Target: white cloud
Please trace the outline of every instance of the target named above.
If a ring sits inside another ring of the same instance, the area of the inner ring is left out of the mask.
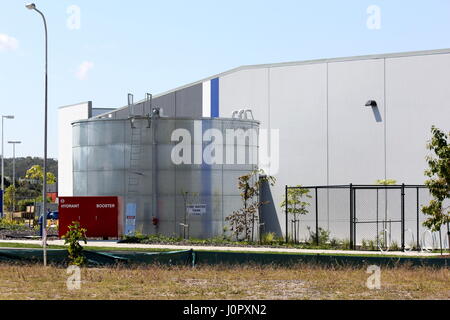
[[[89,61],[84,61],[79,65],[78,69],[75,74],[76,76],[79,80],[83,80],[87,79],[89,71],[94,68],[94,63]]]
[[[13,37],[3,34],[0,33],[0,52],[7,51],[13,51],[17,49],[19,45],[19,44],[18,40]]]

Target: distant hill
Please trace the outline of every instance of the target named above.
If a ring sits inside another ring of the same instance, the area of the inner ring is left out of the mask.
[[[26,157],[24,158],[16,158],[16,179],[24,178],[28,169],[35,165],[43,166],[43,159],[36,157]],[[13,158],[5,158],[4,161],[5,167],[4,169],[5,177],[11,177],[13,173]],[[55,159],[47,159],[47,168],[48,172],[52,172],[57,178],[58,172],[58,161]],[[1,173],[1,167],[0,169],[0,175]]]

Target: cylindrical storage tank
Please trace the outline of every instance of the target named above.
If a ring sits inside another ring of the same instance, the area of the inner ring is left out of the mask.
[[[156,117],[152,118],[116,119],[93,119],[73,122],[73,178],[74,196],[122,196],[124,200],[124,234],[139,232],[145,234],[162,234],[168,236],[187,236],[204,239],[223,235],[228,225],[225,218],[243,206],[238,187],[238,178],[256,169],[258,162],[258,144],[259,122],[252,120],[212,118],[195,119]]]

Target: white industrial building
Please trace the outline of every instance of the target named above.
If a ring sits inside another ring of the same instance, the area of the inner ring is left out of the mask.
[[[427,144],[432,124],[449,132],[450,128],[450,49],[284,63],[240,67],[158,95],[153,97],[153,105],[161,108],[166,117],[211,118],[230,118],[234,111],[242,109],[252,109],[255,120],[261,121],[261,129],[268,129],[269,135],[259,145],[267,144],[272,161],[270,169],[277,179],[277,184],[271,189],[272,203],[272,214],[276,217],[283,232],[284,226],[284,216],[279,205],[283,199],[286,185],[320,185],[371,184],[380,179],[396,179],[399,183],[414,184],[423,184],[425,180],[424,171],[426,167]],[[60,196],[71,196],[73,192],[73,177],[71,125],[73,121],[95,117],[103,112],[93,110],[91,103],[59,108],[59,182]],[[129,106],[113,110],[105,110],[101,117],[117,119],[130,117]],[[141,103],[134,106],[134,114],[151,114],[148,104]],[[372,101],[372,105],[366,106],[368,101]]]

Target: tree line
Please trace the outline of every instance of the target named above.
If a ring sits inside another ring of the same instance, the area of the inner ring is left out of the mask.
[[[35,157],[26,157],[24,158],[16,158],[15,163],[16,169],[16,173],[15,177],[16,183],[14,188],[12,181],[13,171],[13,159],[5,159],[5,175],[4,179],[5,185],[4,204],[6,210],[24,211],[28,205],[33,205],[37,202],[42,202],[42,193],[43,171],[42,167],[43,163],[43,159]],[[47,183],[51,185],[57,182],[58,164],[57,160],[52,159],[48,159]]]
[[[23,157],[15,159],[16,175],[16,180],[25,178],[27,171],[32,167],[36,165],[43,166],[43,159],[38,157]],[[5,158],[4,161],[5,188],[10,185],[10,181],[6,179],[13,176],[13,158]],[[58,161],[55,159],[47,159],[47,170],[53,174],[57,179],[58,171]]]

